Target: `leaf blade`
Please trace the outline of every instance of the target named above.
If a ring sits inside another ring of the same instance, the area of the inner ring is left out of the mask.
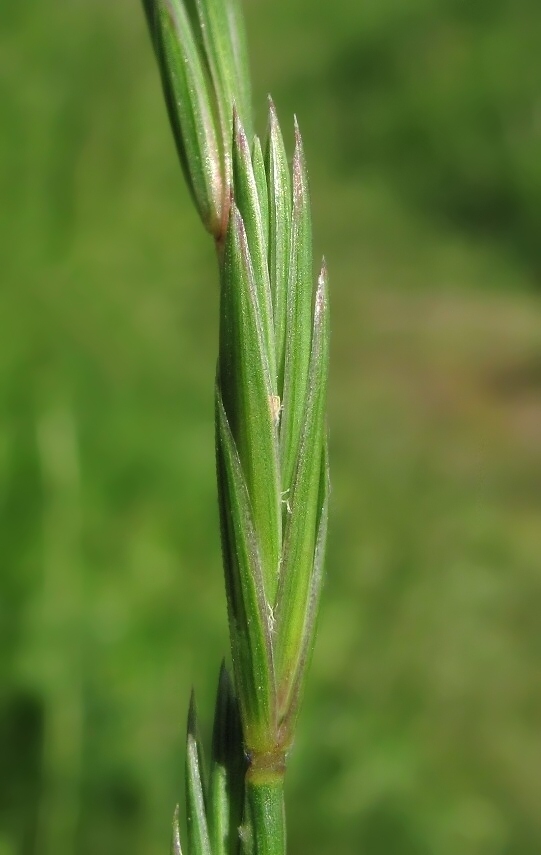
[[[295,122],[296,143],[293,164],[293,199],[291,229],[291,243],[287,301],[284,369],[283,412],[280,435],[281,449],[282,491],[291,490],[294,467],[298,452],[305,408],[312,334],[312,228],[307,173],[301,138],[297,123]]]
[[[224,663],[222,663],[219,680],[214,719],[208,816],[209,820],[209,830],[213,855],[237,855],[238,845],[238,830],[242,821],[244,797],[244,781],[246,765],[242,740],[242,731],[238,708],[231,680]]]
[[[224,193],[218,136],[214,120],[208,83],[188,16],[181,0],[156,0],[155,11],[151,33],[156,49],[166,103],[176,145],[187,183],[202,220],[208,230],[216,236],[220,234]]]
[[[206,789],[204,781],[204,769],[201,745],[197,730],[197,719],[193,692],[188,717],[186,756],[186,797],[188,850],[191,855],[212,855],[210,844],[206,814]]]
[[[231,179],[231,142],[233,122],[233,107],[235,107],[251,137],[252,120],[250,80],[245,33],[242,14],[237,0],[190,0],[196,7],[199,20],[201,37],[214,87],[220,123],[226,181],[229,186]]]
[[[277,378],[277,394],[283,398],[285,337],[291,225],[291,181],[286,152],[274,105],[269,98],[269,116],[265,163],[267,176],[269,224],[268,261],[273,309]]]
[[[301,641],[294,672],[280,699],[280,734],[285,744],[291,744],[304,688],[306,674],[313,650],[317,625],[320,599],[322,590],[328,517],[329,491],[330,493],[327,443],[325,442],[322,454],[320,496],[318,503],[320,514],[316,527],[317,531],[313,563],[308,591]]]
[[[322,457],[325,440],[325,413],[329,347],[329,325],[326,269],[324,265],[318,281],[315,302],[307,401],[304,413],[303,426],[290,497],[290,505],[287,515],[281,570],[276,603],[276,636],[275,645],[276,667],[280,701],[280,716],[284,713],[284,700],[290,696],[294,677],[303,648],[303,637],[307,606],[310,601],[310,585],[313,574],[314,558],[317,534],[317,521],[320,515],[319,501]]]
[[[258,304],[266,357],[268,363],[271,388],[271,394],[276,395],[276,367],[273,328],[273,314],[267,258],[267,245],[257,183],[247,138],[237,113],[234,113],[233,150],[233,170],[235,203],[241,215],[245,230],[253,271],[255,287],[258,295]]]
[[[276,723],[276,703],[273,653],[261,562],[248,492],[242,469],[220,393],[217,387],[216,404],[218,493],[232,654],[245,743],[249,751],[264,750],[272,740]]]
[[[267,251],[269,235],[269,204],[266,175],[263,154],[259,137],[255,136],[252,147],[252,163],[260,210],[264,247]]]
[[[226,243],[221,294],[220,324],[219,383],[224,407],[237,449],[253,512],[253,519],[260,551],[266,596],[269,602],[273,602],[277,583],[281,548],[281,512],[277,433],[273,407],[274,397],[264,337],[262,313],[259,302],[260,294],[257,287],[243,221],[235,203],[232,203]]]
[[[170,855],[182,855],[180,836],[179,815],[179,805],[177,804],[174,812],[172,826],[172,834],[170,851]]]

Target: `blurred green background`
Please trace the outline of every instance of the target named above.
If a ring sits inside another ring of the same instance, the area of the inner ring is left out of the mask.
[[[333,493],[327,581],[316,654],[288,780],[291,855],[540,855],[541,837],[541,4],[531,0],[246,0],[258,128],[264,133],[267,90],[272,92],[291,143],[290,115],[298,111],[311,173],[317,250],[326,254],[331,273],[333,357],[330,405]],[[182,792],[184,721],[190,687],[195,684],[204,725],[209,729],[217,673],[227,642],[218,539],[213,456],[213,380],[216,352],[217,291],[213,251],[192,210],[177,163],[141,9],[135,0],[2,0],[0,33],[0,855],[163,855],[168,849],[170,814]]]

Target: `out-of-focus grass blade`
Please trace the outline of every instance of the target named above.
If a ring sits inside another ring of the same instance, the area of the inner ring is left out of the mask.
[[[176,805],[173,818],[172,829],[172,837],[171,842],[170,855],[182,855],[182,852],[180,838],[179,815],[179,805]]]
[[[220,152],[206,76],[187,13],[181,0],[155,0],[155,12],[151,32],[157,53],[166,102],[175,140],[187,182],[201,217],[207,229],[216,236],[220,235],[224,189],[222,179]]]
[[[248,750],[269,750],[268,742],[274,732],[276,717],[274,671],[270,628],[261,561],[252,515],[251,504],[241,465],[218,387],[216,401],[218,491],[231,640],[235,672],[235,681],[243,724],[244,741]]]
[[[252,160],[254,176],[257,189],[262,226],[264,245],[268,255],[269,215],[269,205],[267,185],[264,160],[259,136],[255,136],[252,148]]]
[[[194,696],[192,692],[188,720],[186,767],[187,834],[189,855],[212,855],[208,831],[206,815],[206,790],[204,780],[201,746],[197,731],[197,721]]]
[[[277,436],[273,406],[275,400],[267,358],[267,348],[264,336],[262,311],[243,222],[235,203],[232,203],[226,242],[221,293],[220,328],[219,380],[223,403],[237,448],[253,511],[253,520],[261,557],[266,597],[272,604],[276,589],[281,548],[281,515]]]
[[[208,814],[209,832],[213,855],[238,855],[238,830],[242,821],[244,794],[244,778],[246,770],[242,740],[242,729],[236,701],[230,677],[224,664],[221,665],[214,720]]]
[[[268,361],[272,389],[271,394],[276,395],[276,367],[275,362],[272,305],[267,259],[266,241],[257,185],[247,139],[236,111],[234,117],[233,146],[233,167],[235,204],[240,212],[244,225],[253,269],[255,286],[258,296],[259,314],[264,340],[265,353]]]
[[[291,236],[291,248],[287,299],[286,322],[283,409],[281,432],[282,491],[291,490],[293,473],[298,451],[305,410],[312,329],[312,228],[306,168],[299,128],[295,122],[296,143],[293,164],[293,202]]]
[[[325,437],[325,414],[329,345],[327,278],[324,266],[319,279],[315,298],[313,331],[306,406],[303,415],[303,425],[287,514],[281,570],[276,605],[276,627],[275,656],[280,708],[292,691],[292,683],[302,651],[307,607],[313,570],[317,526],[321,511],[319,503],[322,453]]]
[[[153,45],[155,44],[155,0],[142,0],[142,3],[149,31]]]
[[[274,105],[269,98],[269,122],[265,160],[267,176],[269,224],[268,235],[268,261],[273,307],[277,376],[277,394],[283,397],[284,354],[286,323],[286,309],[289,263],[291,223],[291,183],[286,152]]]

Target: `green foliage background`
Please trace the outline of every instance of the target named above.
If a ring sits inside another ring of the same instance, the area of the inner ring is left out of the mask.
[[[275,97],[283,127],[295,109],[303,129],[312,183],[316,238],[331,268],[333,353],[330,408],[333,495],[327,581],[318,645],[289,775],[290,855],[537,855],[541,850],[541,645],[541,305],[539,300],[541,201],[541,6],[534,0],[332,0],[246,0],[259,132],[264,132],[267,90]],[[209,725],[219,663],[227,644],[217,527],[213,450],[213,384],[217,343],[217,293],[214,258],[182,184],[141,9],[133,0],[5,1],[0,19],[0,855],[155,854],[167,852],[171,811],[181,792],[185,711],[192,683]]]

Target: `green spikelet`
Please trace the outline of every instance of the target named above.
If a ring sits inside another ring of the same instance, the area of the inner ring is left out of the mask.
[[[143,0],[177,149],[190,191],[205,227],[215,237],[220,275],[219,350],[215,393],[217,481],[224,569],[234,683],[222,667],[216,705],[208,785],[193,697],[188,720],[186,769],[187,855],[285,855],[286,843],[283,781],[314,640],[323,575],[329,492],[326,428],[326,401],[329,347],[328,283],[325,262],[316,278],[313,271],[311,214],[307,172],[300,132],[295,120],[295,150],[290,171],[275,108],[270,100],[266,145],[253,135],[244,31],[237,0]],[[173,823],[172,854],[181,855],[178,808]]]

